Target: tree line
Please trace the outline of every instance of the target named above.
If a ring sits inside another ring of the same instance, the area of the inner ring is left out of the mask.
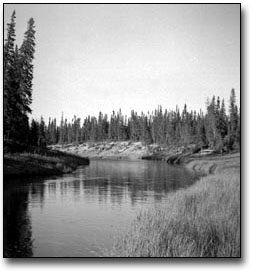
[[[161,106],[152,112],[138,114],[134,110],[129,117],[123,115],[121,109],[117,112],[113,111],[109,119],[107,115],[100,112],[98,117],[92,116],[86,117],[83,121],[75,116],[70,122],[62,116],[59,125],[56,118],[49,118],[47,124],[41,116],[40,122],[32,119],[30,129],[30,142],[35,145],[44,146],[52,144],[58,144],[62,145],[71,143],[78,144],[85,142],[112,141],[124,141],[128,140],[135,141],[140,141],[146,144],[156,143],[164,146],[196,144],[200,146],[208,146],[213,149],[219,151],[236,149],[240,147],[240,111],[236,103],[236,96],[233,88],[230,95],[228,115],[227,113],[224,100],[214,96],[207,102],[207,109],[205,115],[201,110],[197,113],[196,111],[188,111],[186,104],[181,112],[177,107],[175,111],[163,110]]]

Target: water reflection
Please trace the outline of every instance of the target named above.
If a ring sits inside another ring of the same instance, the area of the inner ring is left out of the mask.
[[[28,212],[28,208],[29,202],[33,200],[39,203],[42,208],[44,200],[44,190],[45,186],[41,184],[33,185],[28,185],[26,181],[19,180],[13,180],[10,182],[5,182],[4,193],[4,238],[4,257],[29,257],[33,256],[33,252],[32,248],[33,244],[32,236],[31,219],[30,213]]]
[[[194,182],[195,176],[187,170],[177,167],[172,167],[162,162],[155,162],[141,161],[137,162],[121,161],[92,161],[90,166],[82,167],[73,173],[44,180],[40,179],[29,181],[5,182],[4,195],[4,253],[5,257],[58,256],[98,256],[97,246],[110,247],[112,236],[128,227],[134,218],[138,210],[156,203],[161,203],[169,198],[171,193],[178,189],[186,187]]]
[[[79,195],[81,189],[88,195],[97,196],[100,203],[107,201],[107,197],[110,197],[112,203],[123,203],[129,195],[132,204],[138,201],[144,201],[146,197],[153,196],[155,201],[159,201],[166,197],[169,193],[181,188],[184,188],[193,183],[193,174],[186,170],[179,167],[172,167],[160,162],[138,162],[116,161],[96,161],[91,163],[91,167],[81,168],[73,175],[81,181],[73,181],[73,187]]]

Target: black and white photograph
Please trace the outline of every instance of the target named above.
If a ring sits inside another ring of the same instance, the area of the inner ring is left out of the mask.
[[[4,3],[3,8],[3,135],[3,258],[10,258],[169,258],[241,258],[241,85],[241,3],[201,4],[121,4],[32,4]]]

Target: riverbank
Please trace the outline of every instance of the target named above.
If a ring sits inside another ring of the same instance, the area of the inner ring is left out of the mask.
[[[4,179],[10,178],[27,177],[43,176],[56,175],[64,173],[69,173],[75,170],[78,166],[83,165],[89,165],[89,159],[53,150],[32,146],[10,142],[4,142],[4,168],[3,173]]]
[[[194,144],[186,146],[163,146],[156,144],[145,145],[141,142],[125,141],[119,141],[115,142],[107,141],[102,142],[89,142],[77,145],[73,144],[59,145],[58,144],[49,146],[49,149],[53,150],[57,150],[63,152],[76,155],[83,157],[88,157],[91,159],[120,159],[135,160],[139,159],[156,160],[165,160],[171,156],[175,155],[178,156],[182,154],[193,153],[196,147]]]
[[[136,219],[127,233],[119,237],[108,256],[121,257],[240,257],[240,154],[236,153],[223,156],[207,157],[200,159],[188,159],[185,165],[189,168],[207,173],[207,176],[203,177],[192,186],[186,189],[177,191],[173,196],[169,202],[164,205],[154,208],[140,214]]]

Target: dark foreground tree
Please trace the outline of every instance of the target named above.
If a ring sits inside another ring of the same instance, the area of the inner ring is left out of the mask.
[[[28,27],[25,33],[23,42],[19,50],[15,42],[15,13],[14,11],[11,17],[11,21],[7,26],[7,36],[4,48],[4,138],[16,140],[24,142],[28,142],[29,125],[28,118],[28,114],[31,113],[30,105],[32,101],[32,95],[33,63],[35,48],[35,31],[34,20],[31,18],[28,23]]]
[[[4,48],[4,69],[3,73],[4,79],[3,93],[4,107],[4,138],[9,138],[11,130],[11,126],[13,122],[13,114],[15,107],[15,97],[13,83],[16,77],[15,76],[15,43],[14,45],[15,39],[15,11],[14,11],[11,17],[11,22],[7,24],[7,37],[5,41]]]

